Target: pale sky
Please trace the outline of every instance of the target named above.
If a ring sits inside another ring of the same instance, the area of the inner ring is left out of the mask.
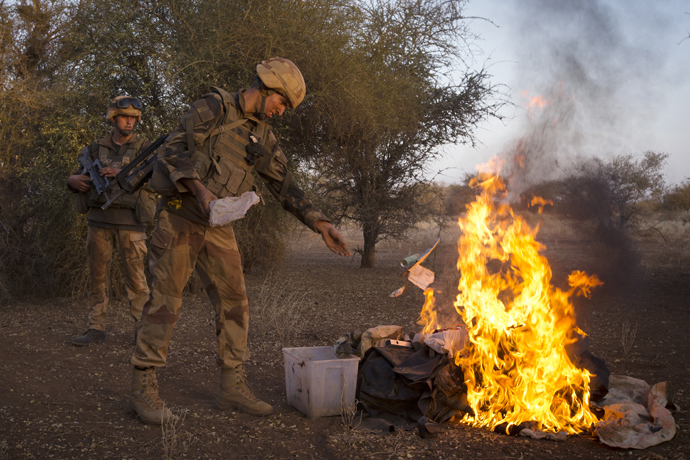
[[[475,165],[486,161],[497,154],[510,155],[519,139],[527,136],[531,150],[541,150],[533,164],[544,165],[545,169],[535,174],[544,179],[556,174],[573,158],[596,155],[602,157],[618,154],[640,154],[647,150],[669,153],[670,157],[665,172],[668,183],[677,183],[690,176],[690,132],[687,113],[690,103],[690,39],[683,40],[690,32],[690,0],[471,0],[464,15],[487,18],[496,25],[474,19],[471,29],[482,37],[478,44],[482,52],[475,55],[477,66],[488,66],[494,84],[506,85],[505,91],[514,105],[503,110],[504,122],[492,121],[481,124],[476,132],[481,145],[476,148],[451,146],[447,148],[445,158],[432,166],[432,170],[451,168],[437,178],[447,183],[458,182],[463,172],[473,172]],[[530,98],[541,95],[549,104],[548,108],[528,107]],[[545,131],[547,140],[534,141]]]

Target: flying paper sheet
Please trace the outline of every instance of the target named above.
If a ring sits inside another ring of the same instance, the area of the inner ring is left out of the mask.
[[[416,265],[410,269],[408,277],[409,281],[411,282],[421,289],[424,290],[433,282],[435,277],[434,272],[420,265]]]

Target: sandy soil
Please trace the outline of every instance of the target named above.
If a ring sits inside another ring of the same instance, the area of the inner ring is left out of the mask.
[[[159,373],[160,394],[182,418],[175,430],[143,425],[127,408],[131,368],[133,326],[123,302],[112,303],[107,343],[78,349],[70,344],[70,338],[83,332],[86,314],[84,300],[58,299],[0,307],[0,459],[130,459],[173,458],[306,459],[497,458],[685,459],[690,457],[690,422],[686,409],[690,402],[690,367],[687,357],[690,352],[690,260],[682,248],[647,239],[640,245],[643,256],[639,269],[611,264],[612,253],[580,238],[575,230],[551,223],[540,234],[554,272],[554,284],[563,283],[569,271],[581,268],[595,273],[600,266],[609,275],[618,274],[620,278],[595,292],[591,300],[578,299],[578,319],[591,338],[590,351],[605,360],[612,373],[628,375],[654,383],[669,380],[676,388],[675,402],[683,409],[675,415],[679,431],[674,440],[643,451],[622,451],[604,446],[587,433],[558,442],[511,437],[457,424],[445,424],[439,436],[426,440],[411,432],[383,435],[353,431],[345,428],[339,416],[310,420],[286,404],[282,347],[331,345],[344,332],[395,323],[410,332],[420,329],[415,323],[423,303],[422,292],[414,288],[395,300],[387,295],[400,286],[398,259],[427,248],[435,238],[432,231],[420,231],[404,243],[380,244],[377,255],[378,268],[361,270],[358,258],[346,259],[331,255],[314,235],[303,233],[297,236],[289,257],[271,271],[259,269],[247,275],[251,315],[250,346],[254,356],[246,366],[250,384],[257,395],[275,406],[275,415],[264,418],[218,411],[213,407],[220,373],[214,361],[215,338],[212,311],[204,295],[186,297],[173,339],[167,367]],[[439,283],[454,284],[455,232],[451,228],[426,266],[437,272]],[[298,315],[278,321],[267,305],[283,300],[296,304]],[[633,347],[625,354],[621,341],[624,323],[636,330]],[[352,248],[362,245],[356,234],[348,235]],[[162,442],[177,441],[171,454]],[[274,297],[279,286],[283,296]]]

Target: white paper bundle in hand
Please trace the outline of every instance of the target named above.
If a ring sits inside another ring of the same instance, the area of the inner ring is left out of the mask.
[[[211,212],[209,221],[211,227],[217,227],[229,225],[233,221],[243,218],[250,207],[261,200],[254,191],[244,192],[240,197],[228,197],[212,201],[210,205]]]

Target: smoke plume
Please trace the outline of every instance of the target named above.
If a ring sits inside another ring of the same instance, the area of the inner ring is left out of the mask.
[[[638,128],[654,113],[655,107],[651,106],[643,113],[637,113],[633,102],[640,97],[640,91],[649,91],[654,86],[649,83],[664,64],[659,56],[639,37],[620,27],[618,18],[624,11],[618,11],[602,1],[592,0],[527,0],[519,4],[514,26],[518,34],[518,69],[516,102],[527,111],[521,137],[508,145],[501,155],[507,161],[503,172],[510,176],[513,195],[539,182],[559,178],[564,168],[577,159],[594,156],[603,157],[634,152]]]

